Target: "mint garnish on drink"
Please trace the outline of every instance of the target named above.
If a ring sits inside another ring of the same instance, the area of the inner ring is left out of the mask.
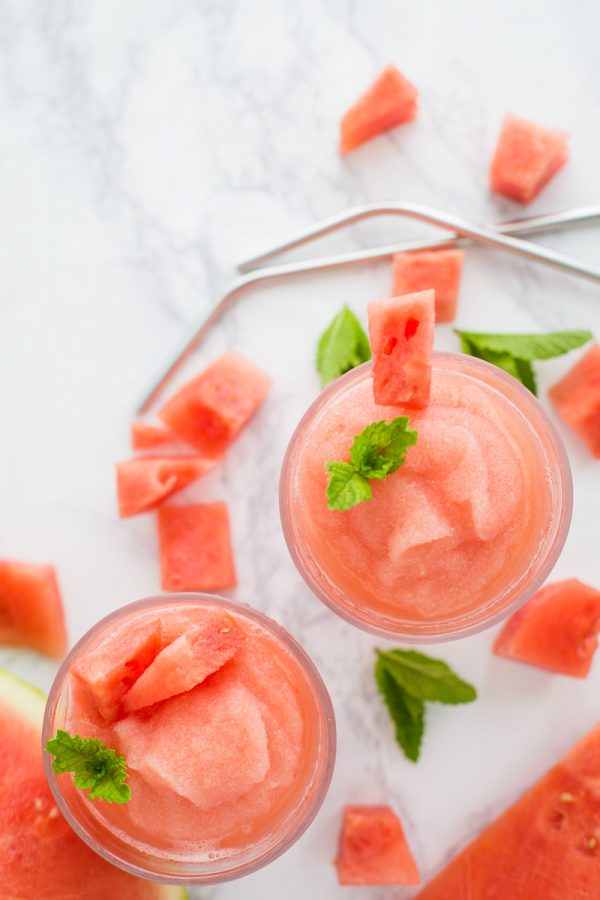
[[[58,729],[56,736],[46,743],[46,751],[55,757],[52,764],[54,772],[61,774],[67,772],[74,772],[74,783],[77,788],[88,791],[88,799],[104,799],[111,803],[127,803],[131,796],[130,787],[126,784],[127,774],[125,757],[119,755],[112,749],[106,747],[100,740],[72,735]]]
[[[358,319],[348,307],[344,307],[327,328],[319,340],[316,358],[316,367],[321,379],[321,383],[323,387],[351,369],[371,359],[371,352],[368,338]]]

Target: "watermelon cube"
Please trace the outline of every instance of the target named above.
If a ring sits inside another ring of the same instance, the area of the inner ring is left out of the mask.
[[[421,251],[397,254],[393,257],[392,268],[392,297],[432,289],[435,293],[435,323],[446,323],[454,320],[461,277],[464,254],[463,250],[453,249],[432,251]]]
[[[182,455],[165,457],[149,456],[124,461],[116,464],[117,490],[120,518],[124,518],[134,516],[152,509],[168,497],[209,472],[216,466],[218,460],[206,459],[195,456]]]
[[[263,403],[269,390],[271,382],[270,378],[253,364],[237,353],[230,352],[216,361],[169,399],[159,412],[160,419],[179,437],[198,449],[204,456],[215,457],[222,455]]]
[[[377,135],[405,122],[415,119],[417,114],[417,90],[399,71],[394,65],[388,65],[373,84],[343,116],[340,126],[340,153],[345,154]]]
[[[490,185],[492,191],[523,203],[528,203],[536,196],[568,159],[568,134],[543,127],[507,113],[502,126],[490,171]]]
[[[160,652],[151,664],[141,675],[126,695],[123,702],[123,708],[126,714],[190,690],[218,670],[233,657],[245,642],[245,634],[230,614],[220,610],[206,610],[202,621],[190,627]]]
[[[406,841],[400,821],[389,806],[345,806],[336,864],[339,883],[343,885],[387,885],[398,884],[411,885],[420,883],[419,873]]]
[[[550,389],[549,394],[557,410],[566,423],[579,435],[595,458],[600,459],[600,345],[594,344],[567,374],[564,378]]]
[[[64,657],[67,647],[67,638],[62,603],[55,570],[52,565],[30,563],[11,560],[0,560],[0,644],[30,648],[56,658]]]
[[[177,438],[173,433],[162,427],[153,425],[140,421],[135,421],[131,423],[131,446],[134,451],[143,451],[168,444],[172,444],[176,442]]]
[[[170,591],[198,591],[230,588],[237,585],[231,543],[229,519],[226,503],[221,502],[164,507],[158,510],[158,527],[160,550],[161,581],[162,589]]]
[[[429,403],[431,375],[431,364],[434,330],[434,292],[429,290],[380,301],[372,301],[368,306],[368,326],[373,359],[373,381],[375,402],[380,405],[419,408],[425,407]]]
[[[145,669],[151,664],[162,648],[160,621],[152,621],[135,627],[128,623],[113,630],[96,645],[86,650],[85,654],[76,659],[71,668],[71,673],[87,690],[103,719],[107,722],[112,722],[120,715],[122,699]]]
[[[597,636],[600,629],[600,592],[576,579],[568,579],[544,587],[515,614],[509,619],[495,640],[493,652],[497,655],[561,674],[584,679],[588,675],[598,643]]]

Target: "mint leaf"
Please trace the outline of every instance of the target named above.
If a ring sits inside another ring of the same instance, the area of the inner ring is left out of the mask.
[[[368,338],[358,319],[348,307],[344,307],[331,323],[319,339],[316,357],[316,366],[321,378],[321,383],[323,387],[341,375],[362,363],[371,359],[371,353]]]
[[[424,701],[457,704],[470,702],[476,699],[477,693],[474,687],[457,676],[445,662],[413,650],[394,649],[386,652],[375,651],[391,676],[401,688],[414,697]]]
[[[371,479],[382,479],[395,472],[404,462],[408,448],[417,442],[417,433],[409,425],[409,419],[405,417],[396,417],[389,423],[382,421],[373,423],[365,428],[360,434],[355,437],[350,453],[352,465],[365,477]]]
[[[347,510],[360,503],[371,499],[372,493],[368,480],[351,465],[344,462],[328,461],[326,466],[329,477],[327,489],[328,508],[332,510]]]
[[[101,741],[91,738],[83,738],[77,735],[69,735],[66,731],[58,730],[56,736],[46,743],[46,751],[55,757],[52,764],[54,771],[58,774],[73,772],[75,786],[83,790],[87,790],[89,799],[104,799],[111,803],[127,803],[131,796],[130,787],[126,784],[127,774],[125,757],[119,755],[112,749],[106,747]]]
[[[375,665],[375,677],[378,688],[383,698],[395,727],[396,740],[403,750],[407,758],[416,763],[419,757],[424,729],[424,702],[406,693],[397,683],[387,669],[384,662],[378,658]]]

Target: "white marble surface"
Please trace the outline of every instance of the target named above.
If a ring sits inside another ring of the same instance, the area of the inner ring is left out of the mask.
[[[598,40],[600,8],[593,0],[511,2],[362,0],[279,0],[0,0],[0,435],[0,555],[53,561],[58,565],[73,640],[107,611],[159,588],[153,516],[119,523],[115,509],[112,463],[128,455],[127,432],[133,409],[152,379],[233,276],[235,260],[354,202],[392,198],[426,202],[483,223],[522,212],[486,193],[487,166],[501,117],[506,109],[572,132],[572,160],[530,209],[548,211],[600,201]],[[237,347],[275,376],[268,405],[219,470],[189,492],[190,496],[224,498],[231,505],[240,597],[277,617],[310,651],[332,692],[339,724],[339,757],[331,792],[313,827],[283,859],[246,880],[194,893],[208,900],[332,900],[350,893],[357,900],[401,899],[402,889],[339,889],[331,862],[343,802],[391,802],[401,814],[414,853],[425,877],[597,720],[600,661],[583,684],[500,661],[490,656],[491,633],[439,647],[439,653],[480,688],[479,702],[461,709],[429,708],[423,757],[416,767],[401,757],[371,678],[373,639],[336,619],[307,591],[288,558],[278,524],[276,493],[281,455],[296,421],[319,389],[312,365],[316,337],[344,301],[363,313],[367,300],[387,294],[389,269],[383,265],[255,291],[224,320],[187,370],[186,375],[229,346]],[[600,288],[484,249],[467,255],[458,322],[461,326],[507,330],[588,327],[600,334]],[[338,119],[347,106],[389,60],[398,64],[422,91],[419,120],[341,160],[336,149]],[[574,526],[555,572],[600,585],[597,542],[598,465],[563,428],[575,476]],[[599,230],[545,237],[545,243],[598,264]],[[48,688],[54,668],[34,656],[1,651],[0,662]],[[386,220],[353,232],[351,244],[425,233],[413,225]],[[542,392],[571,365],[574,357],[538,366]],[[439,348],[457,347],[448,326],[437,329]]]

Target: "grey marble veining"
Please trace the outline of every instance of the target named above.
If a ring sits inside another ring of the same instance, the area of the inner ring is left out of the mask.
[[[600,195],[597,40],[600,6],[587,2],[399,2],[395,0],[254,0],[0,0],[0,240],[0,435],[0,555],[56,561],[74,640],[104,613],[159,588],[153,517],[117,521],[112,462],[128,455],[128,425],[134,408],[157,372],[227,285],[237,261],[315,219],[358,202],[390,198],[423,202],[486,223],[521,214],[521,209],[487,193],[487,168],[502,115],[507,109],[572,133],[572,160],[528,210],[539,212],[598,202]],[[282,455],[294,425],[319,388],[312,362],[317,336],[344,301],[363,314],[367,300],[387,294],[390,269],[382,265],[257,289],[231,310],[182,377],[233,345],[275,376],[270,401],[218,470],[187,492],[190,498],[223,498],[231,507],[239,587],[235,595],[274,615],[306,646],[332,693],[339,725],[339,756],[331,792],[315,823],[295,847],[267,869],[243,881],[194,892],[205,900],[266,900],[344,897],[332,867],[341,807],[345,802],[391,802],[401,815],[419,866],[426,876],[597,720],[598,667],[583,684],[503,662],[490,656],[491,633],[439,647],[439,653],[480,688],[480,701],[466,708],[429,708],[423,758],[414,767],[399,753],[370,676],[375,640],[335,618],[309,594],[287,555],[277,519],[277,481]],[[600,328],[599,288],[484,249],[467,253],[458,324],[475,329]],[[406,72],[422,92],[419,119],[341,160],[336,150],[339,116],[390,60]],[[597,554],[598,466],[562,427],[573,467],[576,493],[573,528],[555,573],[600,584]],[[321,243],[326,249],[428,233],[414,224],[383,219]],[[597,263],[599,230],[544,237],[546,244]],[[54,668],[32,655],[3,651],[0,662],[47,688]],[[546,388],[572,363],[562,358],[538,367],[543,402]],[[403,900],[402,888],[353,890],[355,900]],[[435,338],[443,350],[457,346],[451,330],[443,325]]]

